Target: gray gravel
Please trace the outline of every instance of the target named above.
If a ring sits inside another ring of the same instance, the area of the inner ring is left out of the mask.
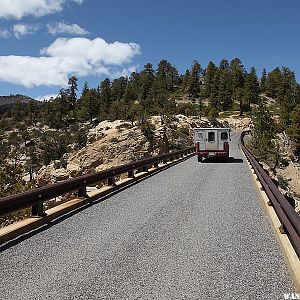
[[[293,292],[292,282],[270,223],[259,201],[259,195],[253,183],[250,172],[246,164],[236,160],[231,163],[213,162],[199,164],[195,157],[149,178],[109,198],[103,202],[96,204],[0,253],[1,272],[0,277],[0,299],[252,299],[283,299],[283,292]],[[233,135],[231,146],[231,156],[240,160],[244,158],[237,146],[237,135]]]

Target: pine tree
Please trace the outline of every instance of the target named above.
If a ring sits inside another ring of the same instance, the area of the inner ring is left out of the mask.
[[[188,90],[189,98],[190,96],[193,100],[194,99],[200,96],[200,77],[201,67],[199,63],[195,60],[193,63],[191,72],[190,77],[189,85]]]
[[[228,110],[232,105],[232,97],[231,84],[231,78],[229,70],[225,68],[220,68],[220,77],[219,86],[218,97],[217,95],[218,102],[223,110]]]
[[[236,58],[234,58],[230,63],[230,67],[232,78],[232,90],[234,94],[236,88],[242,88],[244,85],[245,76],[245,72],[244,67],[240,59]]]
[[[281,91],[282,87],[282,76],[281,72],[279,68],[276,68],[269,73],[268,74],[265,85],[265,91],[268,96],[275,98],[279,98],[282,93]]]
[[[220,102],[219,93],[221,74],[221,70],[219,69],[217,69],[214,75],[211,85],[210,96],[209,101],[210,99],[210,105],[218,110],[220,109]]]
[[[253,144],[255,152],[263,159],[272,164],[274,169],[278,162],[278,151],[273,140],[275,137],[275,129],[274,122],[270,113],[266,106],[265,107],[261,102],[258,107],[254,110],[253,121],[254,126],[253,135]]]
[[[267,77],[267,73],[265,68],[263,68],[262,74],[260,82],[260,90],[264,93],[266,89],[266,83]]]
[[[81,109],[84,116],[88,116],[90,121],[91,123],[94,117],[95,118],[100,112],[100,101],[99,96],[96,89],[88,89],[81,98]]]
[[[112,82],[111,89],[111,96],[113,101],[120,101],[124,95],[126,90],[127,84],[128,79],[123,76],[121,77],[116,79]]]
[[[214,78],[215,73],[217,69],[217,68],[213,62],[212,64],[211,60],[208,64],[207,68],[205,72],[205,97],[209,98],[211,96],[211,92]]]
[[[69,89],[69,95],[68,100],[70,104],[70,109],[74,109],[75,107],[75,103],[77,99],[77,94],[78,86],[77,82],[78,80],[75,76],[71,76],[68,81]]]
[[[173,91],[175,86],[179,83],[179,77],[177,69],[173,66],[166,60],[163,60],[158,64],[158,68],[157,68],[155,81],[158,88],[168,92],[172,92]]]
[[[298,104],[291,113],[290,117],[291,121],[290,127],[288,128],[287,132],[290,138],[292,139],[293,143],[294,151],[295,155],[299,158],[300,154],[300,104]]]
[[[247,110],[250,110],[250,107],[251,103],[258,103],[260,89],[259,88],[259,84],[258,79],[256,73],[256,71],[254,67],[252,67],[249,73],[246,74],[244,88],[244,101],[247,105]]]
[[[222,71],[229,71],[230,67],[228,61],[229,60],[224,59],[222,60],[221,61],[219,67]]]
[[[89,90],[88,82],[86,81],[85,80],[84,85],[82,91],[81,97],[83,97]]]
[[[139,96],[141,103],[142,106],[145,113],[148,113],[153,105],[153,86],[155,78],[154,71],[152,66],[153,65],[149,63],[144,66],[144,70],[140,73],[140,89]]]
[[[182,78],[182,90],[183,92],[187,92],[188,90],[190,79],[190,71],[187,69],[185,73]]]
[[[108,115],[112,101],[111,92],[111,83],[109,79],[107,78],[101,82],[99,87],[99,91],[101,106],[103,106],[102,117],[100,117],[100,119],[104,118]]]

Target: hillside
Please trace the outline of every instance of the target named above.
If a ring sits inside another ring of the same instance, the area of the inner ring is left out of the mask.
[[[31,101],[37,101],[32,98],[24,95],[16,94],[17,95],[1,96],[0,97],[0,106],[9,105],[11,105],[18,101],[21,103],[25,103],[27,104]]]
[[[14,104],[18,103],[21,109],[22,107],[22,109],[26,108],[30,101],[34,101],[35,103],[39,103],[38,101],[30,97],[24,95],[16,94],[17,95],[1,96],[0,97],[0,114],[11,110]]]

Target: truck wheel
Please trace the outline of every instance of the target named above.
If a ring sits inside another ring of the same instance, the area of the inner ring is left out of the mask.
[[[198,156],[198,162],[202,162],[202,156]]]

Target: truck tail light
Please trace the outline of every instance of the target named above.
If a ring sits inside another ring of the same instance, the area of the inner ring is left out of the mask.
[[[228,153],[229,151],[229,146],[228,142],[224,142],[224,151]]]

